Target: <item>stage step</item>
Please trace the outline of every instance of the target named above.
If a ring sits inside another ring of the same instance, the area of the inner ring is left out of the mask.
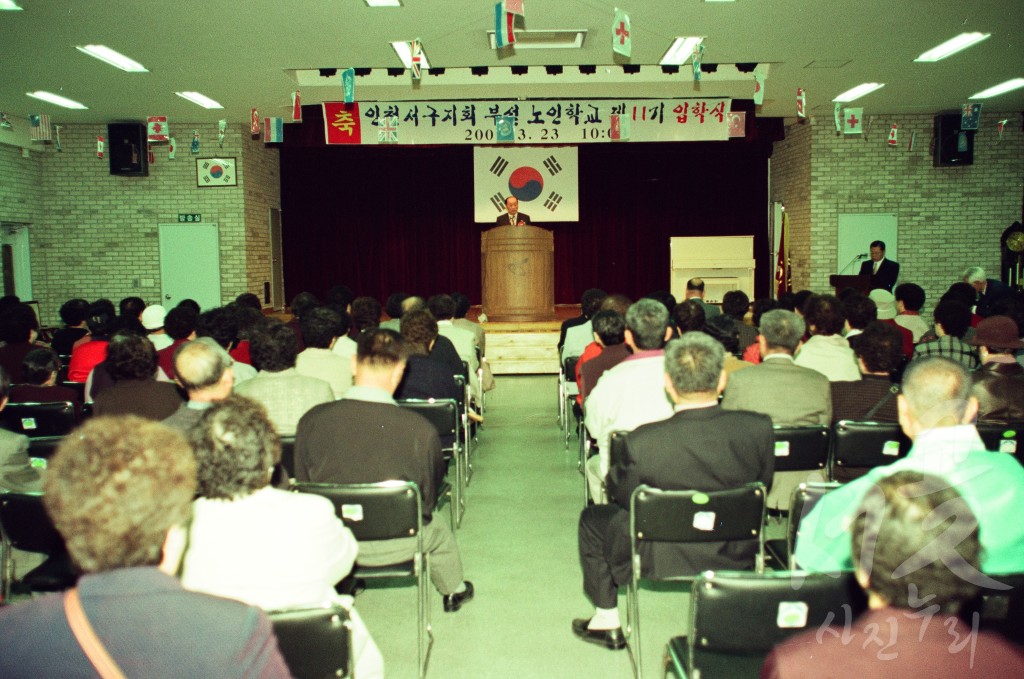
[[[559,363],[557,347],[559,333],[558,324],[554,324],[554,330],[534,331],[510,331],[487,326],[486,352],[493,374],[557,374],[559,370]],[[493,326],[500,324],[487,324]]]

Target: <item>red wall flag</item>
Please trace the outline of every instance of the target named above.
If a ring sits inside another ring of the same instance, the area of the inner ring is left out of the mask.
[[[325,144],[361,144],[360,114],[358,102],[347,104],[339,102],[326,102],[322,104],[325,130]]]

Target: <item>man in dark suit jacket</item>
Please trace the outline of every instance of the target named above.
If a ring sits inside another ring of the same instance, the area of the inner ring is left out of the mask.
[[[866,261],[861,264],[859,275],[866,275],[871,277],[870,290],[881,288],[887,291],[892,292],[899,274],[899,263],[885,258],[885,242],[877,240],[870,244],[870,261]]]
[[[977,293],[976,309],[975,313],[979,316],[986,318],[992,315],[992,306],[1001,299],[1007,296],[1012,292],[1010,288],[999,280],[987,278],[985,270],[981,267],[976,266],[968,268],[964,273],[963,280],[974,288]]]
[[[437,430],[421,415],[398,407],[392,396],[403,377],[408,352],[400,336],[392,330],[374,328],[359,335],[353,386],[341,400],[316,406],[304,415],[298,424],[295,447],[295,476],[297,480],[327,483],[374,483],[395,479],[416,482],[422,497],[424,550],[429,554],[431,579],[443,597],[445,611],[454,612],[473,596],[472,584],[464,580],[460,553],[454,537],[444,522],[430,520],[446,470]],[[361,543],[358,563],[371,566],[397,564],[411,559],[416,549],[414,537]]]
[[[505,201],[507,212],[497,217],[496,222],[496,226],[507,225],[524,226],[530,224],[530,217],[524,213],[519,212],[518,199],[514,196],[509,196]]]
[[[615,504],[590,506],[582,512],[579,524],[579,546],[584,578],[584,589],[596,608],[593,618],[573,620],[573,633],[586,641],[614,650],[625,646],[617,609],[617,587],[630,581],[629,499],[640,483],[666,490],[699,490],[708,492],[740,487],[754,481],[770,484],[774,467],[772,420],[763,414],[724,411],[716,403],[726,383],[723,346],[703,333],[693,332],[669,343],[665,353],[666,389],[676,405],[672,418],[639,427],[627,436],[625,456],[610,469],[607,478],[608,494]],[[644,574],[658,577],[695,574],[706,569],[750,569],[754,564],[757,540],[745,540],[741,542],[646,546],[641,553]]]

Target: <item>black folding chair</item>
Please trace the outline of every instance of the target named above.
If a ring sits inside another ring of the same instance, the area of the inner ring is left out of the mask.
[[[775,456],[775,472],[826,470],[830,443],[830,428],[823,426],[797,427],[777,427],[773,427],[775,440],[774,452]]]
[[[850,622],[866,608],[866,596],[856,582],[853,573],[831,574],[788,572],[763,574],[723,571],[703,574],[694,582],[690,604],[691,634],[671,639],[666,650],[666,671],[677,677],[741,679],[747,677],[757,679],[766,656],[775,645],[802,631],[833,625],[840,627]]]
[[[988,576],[1000,586],[983,586],[977,597],[963,606],[959,615],[971,627],[974,623],[976,614],[980,629],[999,633],[1019,646],[1024,646],[1024,573]]]
[[[644,573],[640,552],[640,543],[698,543],[744,541],[757,540],[757,550],[750,564],[753,569],[762,570],[764,550],[762,531],[766,508],[766,492],[763,483],[750,483],[740,488],[703,493],[699,491],[667,491],[641,485],[635,489],[631,497],[631,538],[632,576],[627,588],[627,620],[626,631],[635,677],[642,678],[642,659],[638,593],[640,580],[654,580]],[[687,576],[657,578],[664,581],[693,581],[693,575]]]
[[[451,497],[450,518],[453,533],[460,526],[465,509],[465,497],[466,475],[460,437],[460,411],[457,403],[450,399],[402,399],[397,402],[403,408],[416,412],[425,418],[435,427],[442,442],[452,442],[447,446],[443,446],[442,451],[447,459],[454,460],[455,470],[455,483],[438,490],[438,503],[444,497]]]
[[[14,562],[12,549],[45,554],[47,558],[43,563],[22,576],[18,584],[29,591],[62,591],[74,585],[78,576],[67,553],[63,538],[54,526],[43,505],[42,494],[5,492],[0,494],[0,539],[2,543],[2,564],[2,594],[4,603],[8,601],[14,584]]]
[[[576,367],[580,357],[573,356],[565,359],[559,376],[562,383],[561,393],[563,401],[561,407],[564,444],[567,450],[571,431],[570,424],[570,415],[575,424],[577,433],[579,432],[579,419],[573,406],[579,393],[579,389],[576,377]]]
[[[293,486],[294,491],[321,495],[332,501],[338,515],[360,543],[414,537],[417,543],[413,558],[405,562],[384,566],[364,566],[357,562],[350,575],[356,579],[415,578],[417,589],[417,612],[419,677],[425,677],[433,640],[428,597],[430,584],[429,575],[429,562],[424,553],[421,498],[419,490],[415,483],[395,480],[372,484],[340,484],[298,483]]]
[[[896,423],[863,422],[842,420],[833,427],[832,462],[830,472],[830,480],[842,480],[836,478],[837,471],[850,468],[867,469],[887,465],[906,455],[911,446],[911,442]]]
[[[794,559],[796,543],[800,533],[800,525],[803,518],[807,516],[821,498],[827,493],[842,485],[834,482],[826,483],[801,483],[793,492],[790,503],[786,538],[782,540],[776,540],[766,541],[766,551],[782,570],[795,570],[797,566]]]
[[[30,440],[29,453],[30,457],[47,458],[51,457],[62,439],[78,425],[78,419],[74,404],[70,401],[64,402],[34,403],[30,402],[20,403],[9,403],[0,414],[0,427],[18,433],[28,436]]]
[[[352,625],[349,613],[341,604],[332,603],[321,606],[285,609],[268,612],[281,653],[294,679],[323,679],[327,677],[353,677]]]
[[[1024,421],[1012,421],[1005,423],[977,423],[977,429],[988,450],[1014,455],[1018,462],[1024,465]]]

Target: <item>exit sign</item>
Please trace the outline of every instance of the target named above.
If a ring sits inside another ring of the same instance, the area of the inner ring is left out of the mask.
[[[178,223],[197,223],[201,222],[201,214],[195,213],[178,213]]]

